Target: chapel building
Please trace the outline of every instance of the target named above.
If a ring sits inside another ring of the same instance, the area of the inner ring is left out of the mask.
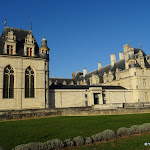
[[[5,26],[0,38],[0,110],[7,109],[25,109],[46,108],[48,107],[49,91],[49,49],[47,45],[47,41],[44,37],[42,40],[40,49],[33,35],[31,30],[25,30],[8,27]]]

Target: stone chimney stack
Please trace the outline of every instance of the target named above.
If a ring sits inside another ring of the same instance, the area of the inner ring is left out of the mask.
[[[111,54],[110,56],[111,60],[111,65],[113,66],[116,61],[116,57],[115,54]]]
[[[123,52],[119,52],[119,60],[125,59],[124,58]]]
[[[77,75],[79,73],[78,69],[77,71]]]
[[[76,78],[75,77],[75,72],[72,72],[72,79]]]
[[[98,62],[98,71],[101,67],[101,62]]]
[[[86,68],[84,68],[83,71],[83,76],[85,76],[87,72]]]

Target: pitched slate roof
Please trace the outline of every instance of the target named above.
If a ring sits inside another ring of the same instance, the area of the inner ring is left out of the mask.
[[[114,66],[110,65],[112,64],[103,67],[98,70],[95,70],[86,74],[85,77],[81,73],[76,75],[76,79],[80,81],[81,79],[83,82],[84,78],[89,85],[90,83],[89,78],[93,75],[91,74],[97,75],[99,76],[100,82],[101,83],[103,83],[103,78],[104,72],[108,73],[110,70],[113,74],[115,78],[115,74],[117,67],[120,71],[125,70],[125,59],[121,59],[123,60],[120,60],[114,63]],[[134,48],[134,54],[137,55],[139,54],[137,53],[141,50],[143,54],[144,58],[145,66],[146,68],[150,68],[150,66],[146,59],[146,55],[147,56],[144,51],[140,49]],[[142,67],[137,63],[135,67]]]
[[[111,73],[112,71],[114,75],[115,72],[117,67],[119,70],[125,70],[125,59],[121,59],[123,60],[120,60],[114,63],[114,66],[111,65],[111,64],[101,68],[98,70],[93,71],[86,74],[84,78],[83,76],[84,75],[78,76],[76,76],[77,80],[84,80],[85,79],[88,84],[90,84],[89,78],[93,75],[92,74],[98,75],[100,79],[100,83],[104,82],[103,81],[103,78],[104,72],[108,73],[110,69]]]
[[[77,80],[76,79],[72,79],[62,78],[49,78],[49,82],[50,80],[51,84],[54,84],[57,80],[57,84],[60,85],[62,85],[65,80],[66,84],[70,84],[72,80],[74,84],[77,84]]]
[[[0,38],[0,54],[4,54],[5,55],[3,52],[5,38],[9,31],[13,31],[13,32],[16,37],[16,55],[19,56],[24,56],[24,50],[25,36],[26,38],[28,34],[31,33],[33,38],[34,38],[35,42],[34,45],[35,43],[35,56],[33,57],[39,57],[37,58],[41,57],[39,54],[39,47],[31,31],[29,30],[18,29],[9,27],[5,27]]]

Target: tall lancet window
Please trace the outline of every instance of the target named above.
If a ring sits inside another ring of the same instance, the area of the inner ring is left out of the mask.
[[[33,69],[29,66],[25,71],[25,98],[33,98],[34,96],[34,73]]]
[[[9,65],[5,67],[4,70],[3,86],[3,98],[13,98],[14,96],[14,72],[13,68]]]

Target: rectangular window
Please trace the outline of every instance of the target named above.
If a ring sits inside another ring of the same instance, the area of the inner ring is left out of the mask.
[[[13,55],[13,46],[9,45],[7,45],[7,54],[8,54],[11,55],[9,54]]]
[[[13,55],[13,46],[11,46],[11,55]]]
[[[32,56],[32,48],[30,48],[30,56]]]
[[[32,48],[27,48],[27,56],[32,56]]]

